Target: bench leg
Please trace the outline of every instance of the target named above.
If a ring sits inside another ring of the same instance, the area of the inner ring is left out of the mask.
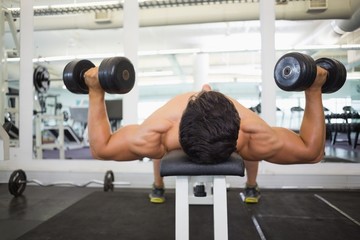
[[[226,176],[215,176],[213,180],[213,202],[214,224],[214,240],[228,240],[228,226],[227,203],[227,197]],[[176,240],[189,240],[189,176],[176,176],[175,203],[175,230]]]
[[[188,187],[189,180],[187,176],[176,176],[176,180],[175,201],[175,230],[176,240],[188,240],[189,238],[189,208]]]
[[[228,227],[227,204],[226,180],[225,176],[215,176],[214,179],[214,186],[213,191],[214,189],[213,199],[214,203],[213,207],[214,217],[214,240],[227,240],[228,238]]]

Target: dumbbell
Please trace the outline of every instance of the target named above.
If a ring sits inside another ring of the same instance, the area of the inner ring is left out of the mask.
[[[334,59],[328,58],[322,58],[315,60],[308,55],[296,52],[284,54],[277,62],[274,69],[274,78],[276,83],[279,88],[285,91],[304,91],[312,85],[316,77],[317,71],[317,66],[324,68],[329,72],[325,83],[322,87],[322,93],[332,93],[337,91],[345,84],[347,72],[344,65],[340,62]]]
[[[103,90],[108,93],[120,94],[124,94],[129,92],[133,88],[135,81],[135,71],[133,65],[130,60],[124,57],[113,57],[111,58],[106,58],[101,62],[99,66],[98,73],[99,82]],[[63,71],[63,81],[67,89],[71,92],[77,94],[88,94],[89,90],[85,82],[84,73],[91,68],[96,67],[91,61],[83,59],[84,60],[74,60],[68,63],[65,67]]]

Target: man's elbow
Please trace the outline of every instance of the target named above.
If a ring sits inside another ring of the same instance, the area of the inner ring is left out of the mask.
[[[91,154],[94,159],[99,160],[105,160],[102,158],[101,157],[97,152],[92,149],[91,150]]]
[[[313,164],[319,163],[319,162],[323,160],[325,153],[324,151],[321,152],[316,154],[315,153],[313,157],[309,158],[309,159],[308,163]]]
[[[106,152],[106,151],[101,150],[105,148],[97,148],[90,146],[91,155],[92,155],[94,159],[101,160],[110,160],[107,155]]]

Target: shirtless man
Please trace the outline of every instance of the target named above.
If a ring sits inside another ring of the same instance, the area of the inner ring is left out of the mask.
[[[324,155],[325,139],[325,126],[321,87],[326,82],[327,71],[317,66],[317,75],[313,85],[305,91],[306,105],[299,135],[286,128],[276,127],[271,127],[255,113],[245,107],[235,100],[218,92],[212,91],[209,85],[204,85],[202,92],[191,92],[179,95],[175,97],[148,117],[143,123],[124,126],[114,132],[111,131],[106,111],[104,93],[98,81],[98,68],[94,67],[85,73],[85,81],[89,89],[89,108],[88,117],[89,139],[92,154],[96,159],[124,161],[136,160],[146,157],[153,159],[161,159],[167,152],[177,149],[182,149],[195,161],[199,163],[210,162],[216,162],[220,160],[226,160],[234,150],[244,159],[247,167],[248,175],[256,180],[257,162],[263,160],[273,163],[285,164],[318,163]],[[159,160],[154,160],[155,184],[163,184],[162,179],[158,179]]]

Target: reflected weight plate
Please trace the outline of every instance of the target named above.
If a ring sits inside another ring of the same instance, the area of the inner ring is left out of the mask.
[[[41,66],[37,66],[34,70],[33,77],[33,82],[35,89],[38,93],[46,93],[50,87],[50,75],[47,69],[46,68]]]

